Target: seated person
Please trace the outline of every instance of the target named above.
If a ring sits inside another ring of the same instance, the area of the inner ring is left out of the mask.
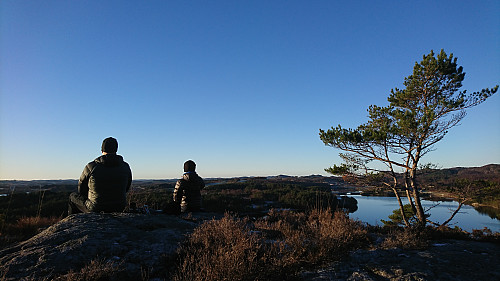
[[[191,160],[189,160],[184,163],[184,173],[182,176],[182,178],[177,181],[174,191],[173,199],[175,204],[180,205],[181,212],[201,211],[201,194],[200,190],[204,188],[205,184],[202,178],[195,172],[196,164]]]
[[[68,216],[75,213],[104,212],[120,212],[124,210],[126,206],[126,194],[130,188],[132,180],[132,174],[129,165],[123,161],[123,156],[117,155],[118,143],[116,139],[109,137],[104,140],[101,147],[102,155],[86,165],[80,177],[78,185],[78,192],[74,192],[70,194],[68,211]]]

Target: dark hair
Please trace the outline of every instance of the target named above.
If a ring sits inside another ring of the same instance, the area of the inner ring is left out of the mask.
[[[189,160],[184,163],[184,172],[194,172],[196,168],[196,165],[194,161],[190,160]]]
[[[118,148],[118,143],[116,139],[112,137],[107,137],[109,138],[104,139],[102,145],[101,151],[103,152],[110,153],[116,153]]]

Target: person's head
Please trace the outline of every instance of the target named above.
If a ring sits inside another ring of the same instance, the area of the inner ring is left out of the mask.
[[[112,137],[107,137],[109,138],[104,139],[102,145],[101,150],[103,154],[116,154],[118,147],[118,143],[116,139]]]
[[[184,172],[195,172],[196,166],[195,162],[191,160],[189,160],[184,163]]]

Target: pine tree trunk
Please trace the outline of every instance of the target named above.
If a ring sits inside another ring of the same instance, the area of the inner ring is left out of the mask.
[[[399,206],[402,218],[405,224],[405,226],[409,227],[410,225],[410,224],[406,215],[404,211],[404,206],[402,202],[401,198],[396,188],[392,188],[393,191],[398,201]]]
[[[410,180],[410,184],[412,189],[412,193],[415,205],[417,218],[419,222],[419,226],[424,227],[425,227],[426,223],[426,219],[425,214],[423,208],[421,204],[420,195],[416,182],[415,177],[415,171],[411,169],[409,178]]]
[[[408,183],[409,179],[408,178],[408,172],[405,172],[405,189],[406,195],[408,199],[409,203],[411,206],[413,213],[417,213],[417,211],[414,203],[412,198],[411,191],[410,193],[411,188],[409,184]]]
[[[391,168],[391,173],[393,180],[393,184],[391,187],[398,201],[402,218],[405,224],[405,226],[409,227],[410,225],[410,224],[406,215],[404,211],[404,206],[402,202],[401,198],[397,190],[397,177],[392,168],[392,165]]]

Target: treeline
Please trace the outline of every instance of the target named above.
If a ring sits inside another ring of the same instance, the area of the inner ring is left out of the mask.
[[[255,179],[242,182],[234,182],[208,185],[202,192],[203,208],[208,212],[223,212],[228,211],[243,214],[250,214],[263,213],[272,208],[288,208],[300,210],[307,210],[315,208],[335,208],[337,203],[335,196],[331,194],[330,186],[328,184],[310,183],[269,182],[262,179]],[[63,217],[67,215],[67,208],[69,192],[65,191],[58,192],[50,191],[39,191],[27,193],[15,193],[0,197],[0,223],[12,223],[22,217]],[[134,187],[128,192],[128,202],[133,204],[140,208],[146,207],[151,210],[165,210],[173,202],[173,184],[153,184],[148,186]]]
[[[237,213],[242,215],[263,213],[272,208],[287,208],[301,210],[306,210],[314,208],[335,208],[337,203],[336,198],[331,192],[330,186],[327,184],[276,182],[270,182],[263,179],[253,179],[241,182],[236,181],[223,183],[217,183],[209,185],[202,190],[203,207],[205,211],[222,213],[227,211]],[[129,202],[133,202],[139,207],[146,205],[151,209],[160,210],[165,210],[173,202],[173,185],[164,185],[161,187],[157,187],[140,190],[132,190],[129,194]]]
[[[67,213],[69,192],[37,191],[39,192],[23,193],[14,193],[7,196],[0,197],[0,224],[7,222],[13,222],[22,217],[64,217]]]
[[[326,184],[296,183],[286,183],[268,182],[261,180],[250,180],[243,182],[219,184],[209,186],[204,190],[203,203],[204,207],[207,211],[218,212],[231,211],[241,213],[252,213],[265,211],[271,208],[289,208],[301,210],[305,210],[320,207],[325,208],[329,207],[336,208],[336,198],[331,192],[330,186]]]

